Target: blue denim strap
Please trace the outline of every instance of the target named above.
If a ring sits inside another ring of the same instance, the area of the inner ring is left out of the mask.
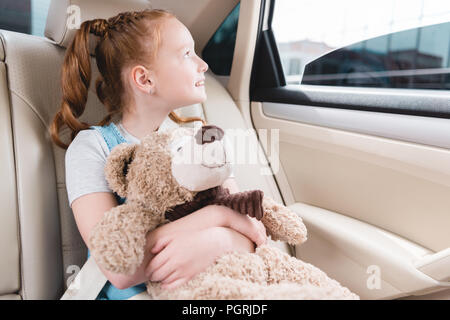
[[[118,289],[112,285],[108,280],[96,300],[122,300],[127,299],[146,290],[146,287],[144,283],[127,289],[122,290]],[[115,124],[111,122],[111,124],[103,126],[91,126],[90,128],[98,131],[102,136],[108,146],[110,153],[113,148],[119,144],[128,142],[123,136],[120,132]],[[115,192],[114,194],[119,204],[125,203],[126,199],[119,197]],[[88,258],[90,254],[88,250]]]
[[[111,122],[111,124],[104,126],[91,126],[91,128],[97,130],[101,134],[105,141],[110,151],[117,145],[123,143],[128,143],[128,142],[122,135],[115,124]]]
[[[108,125],[102,126],[92,126],[89,128],[97,130],[102,136],[108,146],[110,153],[113,148],[119,144],[124,143],[128,143],[128,142],[123,136],[118,129],[116,125],[112,122]],[[114,194],[119,204],[121,204],[125,203],[126,199],[119,196],[115,193]]]

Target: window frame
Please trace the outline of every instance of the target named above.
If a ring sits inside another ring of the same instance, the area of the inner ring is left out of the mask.
[[[213,66],[214,66],[216,61],[212,61],[208,59],[207,53],[205,56],[205,50],[208,50],[212,47],[209,47],[211,42],[216,35],[218,31],[222,28],[233,12],[238,8],[238,18],[239,20],[241,0],[240,2],[239,0],[235,7],[229,12],[225,18],[211,36],[206,43],[201,52],[201,56],[203,60],[208,63],[209,67],[209,70],[217,77],[227,78],[230,76],[234,55],[235,48],[236,44],[236,36],[234,39],[233,47],[233,51],[231,56],[231,60],[229,66],[230,69],[227,74],[216,73]],[[236,24],[236,28],[237,30],[237,26]]]

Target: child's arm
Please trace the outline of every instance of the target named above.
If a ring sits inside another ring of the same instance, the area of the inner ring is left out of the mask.
[[[147,238],[148,247],[153,254],[158,254],[150,262],[145,272],[151,281],[161,281],[162,287],[166,289],[171,289],[184,283],[211,264],[215,258],[228,251],[239,251],[254,252],[253,244],[249,243],[250,238],[258,245],[265,243],[267,239],[265,227],[262,222],[223,206],[216,206],[216,216],[210,213],[202,217],[196,212],[183,218],[187,228],[197,229],[212,226],[215,220],[220,225],[229,228],[216,228],[212,227],[200,230],[195,233],[200,241],[198,246],[194,244],[196,240],[192,238],[188,232],[175,233],[175,230],[181,230],[181,225],[177,225],[178,220],[152,231]],[[221,186],[227,188],[232,194],[240,191],[234,178],[229,178]],[[198,225],[195,215],[203,219]],[[219,243],[214,244],[211,239],[219,239]],[[189,248],[199,248],[194,252]],[[206,210],[215,206],[209,206],[204,208]]]
[[[77,226],[83,240],[88,248],[91,249],[89,243],[89,237],[96,224],[100,221],[104,214],[106,212],[118,205],[118,204],[113,194],[105,192],[100,192],[96,193],[93,193],[82,196],[76,199],[72,203],[72,209]],[[114,273],[106,270],[99,266],[99,267],[102,272],[113,285],[119,289],[125,289],[124,285],[134,276],[128,276]],[[147,254],[144,258],[144,263],[149,261]],[[143,272],[142,268],[135,273],[135,275]]]
[[[263,237],[258,229],[252,224],[250,219],[236,213],[232,210],[221,206],[207,206],[185,217],[158,228],[147,235],[147,246],[142,264],[132,276],[113,273],[100,268],[110,282],[119,289],[124,289],[146,281],[150,279],[145,274],[145,269],[153,256],[150,251],[159,239],[160,244],[167,240],[167,236],[171,235],[172,239],[179,236],[181,238],[187,235],[196,249],[188,250],[183,253],[183,259],[199,259],[201,264],[208,263],[213,258],[231,250],[240,250],[249,251],[254,250],[252,242],[246,237],[240,233],[228,228],[216,228],[228,226],[232,220],[238,229],[245,230],[244,234],[251,234],[255,242],[260,242]],[[88,240],[92,229],[101,219],[105,213],[117,205],[117,201],[111,193],[98,192],[85,195],[73,201],[72,208],[77,225],[84,242],[88,245]],[[193,270],[199,272],[201,267],[205,267],[208,265],[195,265]],[[207,243],[203,240],[207,232],[209,236]],[[212,231],[205,230],[212,227]],[[193,272],[191,269],[185,272]],[[199,257],[198,254],[204,255]]]

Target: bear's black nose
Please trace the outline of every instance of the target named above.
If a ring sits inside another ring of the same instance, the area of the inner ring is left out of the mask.
[[[202,145],[207,143],[211,143],[217,140],[219,141],[223,138],[224,134],[224,131],[220,128],[214,125],[205,125],[196,133],[195,137],[197,144],[198,144]]]

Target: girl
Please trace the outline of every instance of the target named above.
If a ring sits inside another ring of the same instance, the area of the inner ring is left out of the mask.
[[[194,52],[194,41],[186,27],[170,13],[162,10],[146,10],[137,12],[125,12],[108,19],[95,19],[82,23],[66,53],[62,69],[62,106],[55,116],[50,128],[52,139],[58,146],[66,149],[66,180],[69,202],[82,238],[89,249],[89,234],[104,213],[123,201],[109,189],[103,171],[106,159],[111,149],[119,143],[139,143],[142,137],[167,125],[202,120],[198,118],[180,118],[172,111],[180,107],[202,102],[206,99],[203,77],[209,66]],[[144,281],[160,281],[165,289],[171,289],[184,283],[211,264],[215,258],[231,250],[254,252],[254,242],[258,245],[266,241],[266,233],[262,223],[222,206],[207,206],[183,218],[154,230],[147,235],[146,255],[141,266],[133,276],[127,276],[102,270],[109,281],[102,290],[100,298],[111,299],[126,299],[145,290]],[[95,84],[98,97],[107,109],[107,116],[94,128],[78,119],[84,112],[91,76],[88,36],[91,32],[99,37],[95,50],[96,61],[100,75]],[[59,133],[63,126],[69,127],[72,133],[70,146],[61,141]],[[238,191],[236,184],[232,178],[223,183],[232,192]]]

